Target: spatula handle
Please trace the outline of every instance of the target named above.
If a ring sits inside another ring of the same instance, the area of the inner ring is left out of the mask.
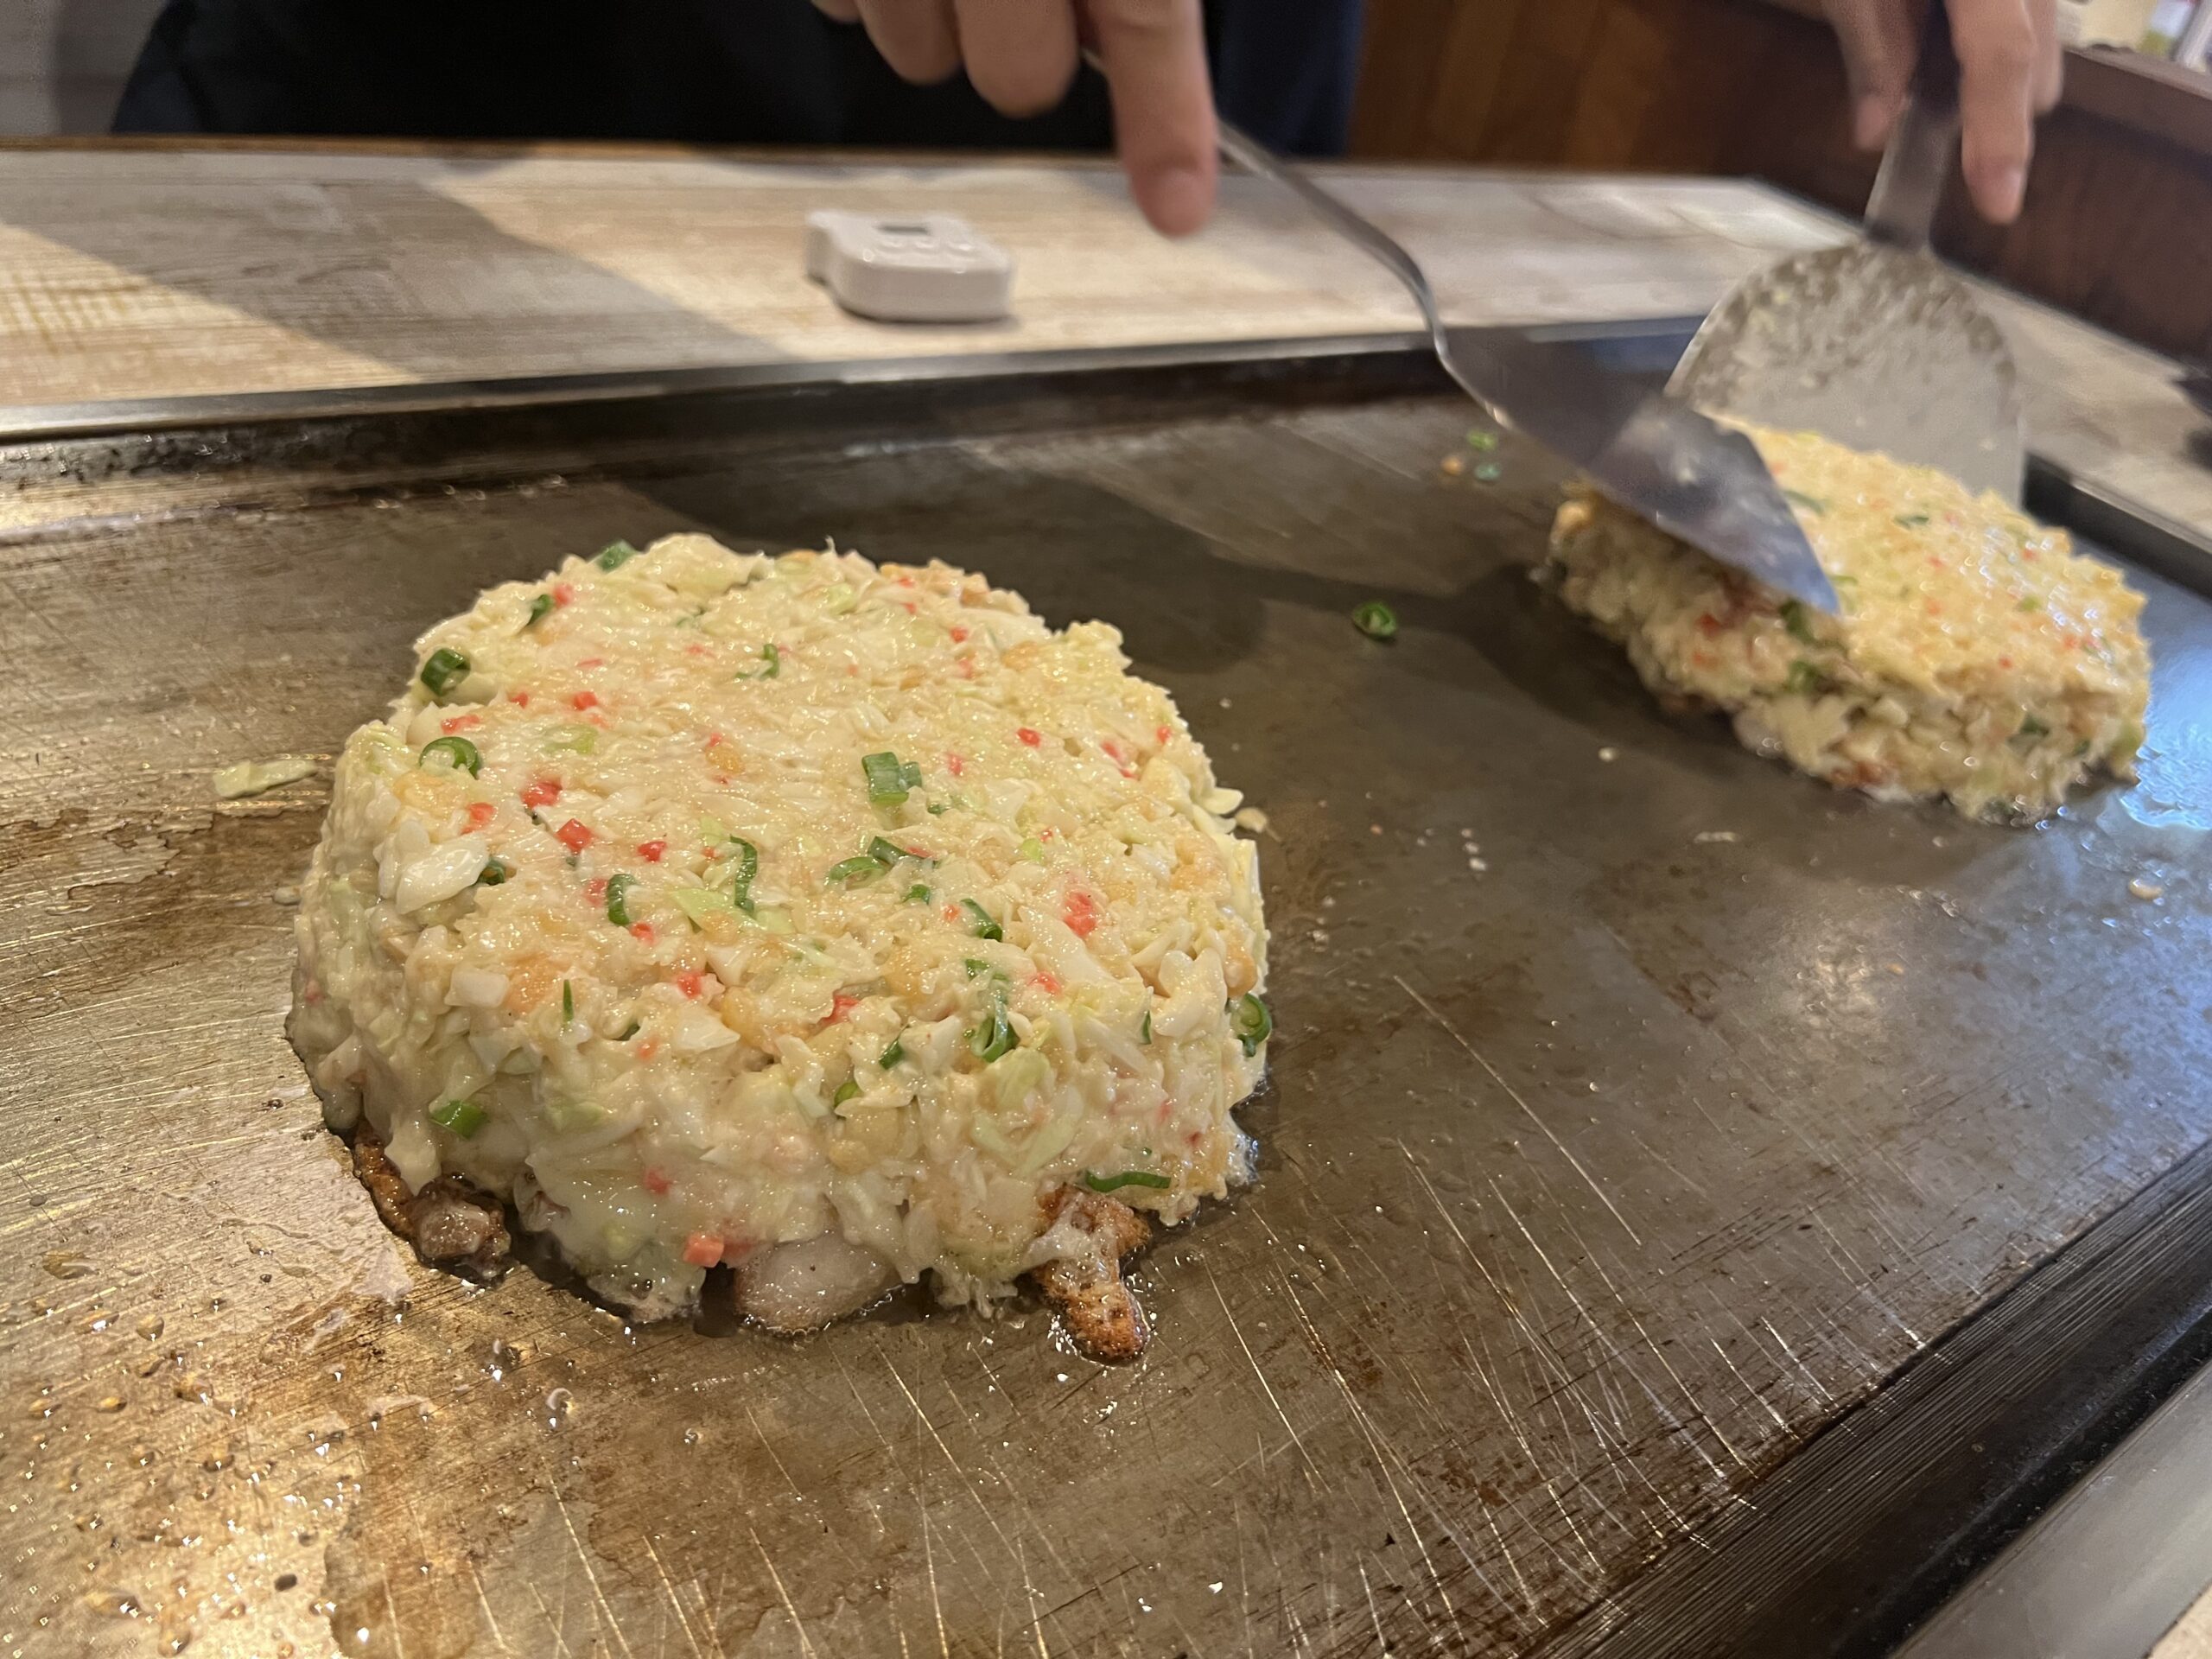
[[[1932,0],[1926,16],[1918,57],[1905,107],[1887,145],[1866,208],[1866,230],[1871,238],[1911,251],[1925,248],[1956,148],[1960,127],[1960,68],[1946,0]]]

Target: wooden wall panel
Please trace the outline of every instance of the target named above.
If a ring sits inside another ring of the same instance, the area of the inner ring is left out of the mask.
[[[1359,153],[1378,156],[1410,156],[1427,153],[1422,128],[1428,113],[1433,89],[1440,78],[1440,58],[1456,17],[1468,10],[1455,0],[1365,0],[1365,35],[1360,94],[1354,114],[1351,143]]]
[[[1721,171],[1763,176],[1840,212],[1856,214],[1862,207],[1876,172],[1877,158],[1857,149],[1851,141],[1848,89],[1840,54],[1824,23],[1765,12],[1757,17],[1763,34],[1763,47],[1732,103],[1732,117]]]
[[[2212,162],[2188,163],[2177,149],[2118,130],[2108,124],[2063,109],[2047,121],[2022,219],[2002,232],[1980,223],[1953,191],[1937,239],[1945,251],[2014,287],[2179,354],[2212,360]]]
[[[1518,22],[1509,40],[1489,125],[1489,143],[1502,162],[1539,164],[1557,162],[1566,151],[1580,92],[1609,0],[1535,0],[1519,8]]]
[[[1512,56],[1511,35],[1529,0],[1494,0],[1494,3],[1476,7],[1457,4],[1442,36],[1442,48],[1432,60],[1433,71],[1420,115],[1421,130],[1436,152],[1452,155],[1466,149],[1495,149],[1491,127]]]
[[[1738,87],[1740,63],[1691,49],[1703,0],[1639,0],[1639,3],[1610,5],[1594,36],[1586,73],[1577,96],[1573,141],[1560,158],[1571,165],[1595,168],[1608,165],[1603,157],[1632,153],[1642,165],[1656,169],[1702,172],[1715,170],[1726,132],[1719,118]]]

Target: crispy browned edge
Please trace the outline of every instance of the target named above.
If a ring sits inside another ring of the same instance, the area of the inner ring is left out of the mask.
[[[1079,1348],[1091,1359],[1122,1363],[1138,1357],[1152,1334],[1147,1315],[1121,1274],[1120,1262],[1148,1243],[1153,1231],[1149,1220],[1118,1200],[1065,1186],[1046,1201],[1049,1222],[1068,1221],[1094,1242],[1094,1252],[1047,1263],[1032,1275]]]
[[[387,1227],[410,1243],[424,1264],[461,1272],[482,1281],[497,1280],[510,1265],[512,1245],[502,1204],[456,1176],[442,1176],[414,1193],[386,1158],[383,1143],[364,1124],[357,1129],[351,1146],[353,1167]]]
[[[1067,1220],[1093,1242],[1094,1251],[1046,1264],[1031,1274],[1076,1344],[1089,1357],[1106,1363],[1126,1363],[1141,1356],[1151,1336],[1149,1320],[1120,1271],[1120,1262],[1150,1243],[1154,1228],[1147,1218],[1116,1199],[1065,1186],[1045,1200],[1047,1223]],[[412,1192],[386,1156],[382,1141],[363,1124],[351,1143],[352,1165],[386,1226],[413,1246],[425,1265],[460,1271],[483,1281],[497,1280],[512,1262],[512,1243],[499,1202],[455,1176],[442,1176],[418,1193]]]

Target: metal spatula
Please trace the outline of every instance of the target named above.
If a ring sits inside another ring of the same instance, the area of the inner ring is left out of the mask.
[[[1513,337],[1502,332],[1449,334],[1421,267],[1392,238],[1251,137],[1224,121],[1219,141],[1224,156],[1252,172],[1291,189],[1326,223],[1398,276],[1421,308],[1439,359],[1454,380],[1502,424],[1521,431],[1581,468],[1607,497],[1682,539],[1791,596],[1827,612],[1837,608],[1835,594],[1783,496],[1754,447],[1740,434],[1718,425],[1689,404],[1608,372],[1576,351]]]
[[[1945,0],[1930,5],[1909,101],[1886,149],[1866,210],[1867,241],[1790,257],[1745,280],[1707,320],[1672,376],[1669,392],[1703,409],[1782,429],[1811,429],[1856,448],[1940,468],[1976,489],[1993,489],[2017,505],[2025,471],[2020,397],[2015,365],[2001,334],[1967,286],[1926,253],[1929,232],[1959,139],[1959,71]]]

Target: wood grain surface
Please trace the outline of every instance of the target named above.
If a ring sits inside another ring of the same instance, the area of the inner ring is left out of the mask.
[[[1313,225],[1292,202],[1240,179],[1216,228],[1189,244],[1162,243],[1135,219],[1113,170],[1085,166],[771,166],[742,161],[423,156],[22,149],[0,153],[0,378],[14,404],[624,368],[1294,335],[1409,327],[1416,314],[1385,274]],[[1702,311],[1718,288],[1764,257],[1831,234],[1777,200],[1720,183],[1656,184],[1620,198],[1601,181],[1555,187],[1407,169],[1355,176],[1353,194],[1408,235],[1467,321]],[[960,212],[1020,260],[1014,316],[1001,324],[934,328],[871,323],[845,315],[803,275],[799,251],[806,212],[827,205],[868,212]]]
[[[1408,328],[1414,313],[1387,276],[1255,181],[1230,179],[1218,225],[1192,243],[1163,244],[1137,222],[1110,168],[1057,162],[783,164],[647,153],[532,155],[493,146],[448,156],[291,150],[261,143],[206,149],[156,146],[0,148],[0,404],[40,404],[635,368],[1358,334]],[[1334,184],[1426,261],[1452,318],[1466,323],[1701,315],[1738,276],[1783,252],[1836,240],[1840,223],[1758,187],[1724,181],[1365,168],[1334,171]],[[2171,385],[2172,365],[2038,307],[1992,295],[2028,373],[2032,441],[2056,461],[2177,522],[2212,534],[2212,477],[2190,447],[2203,423]],[[894,212],[925,206],[965,213],[1019,257],[1015,315],[1002,325],[935,329],[869,323],[844,315],[802,276],[798,251],[805,212],[823,204]]]

